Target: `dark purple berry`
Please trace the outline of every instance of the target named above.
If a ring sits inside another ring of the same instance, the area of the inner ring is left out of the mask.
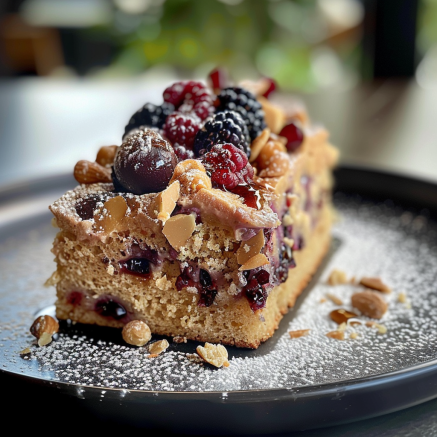
[[[114,197],[114,193],[105,192],[107,193],[103,193],[91,194],[84,198],[77,201],[75,205],[75,209],[77,213],[82,220],[91,220],[94,216],[94,212],[98,207],[102,207],[103,205],[109,198]]]
[[[222,90],[218,95],[215,104],[217,112],[228,111],[235,111],[240,113],[248,128],[250,139],[251,142],[259,135],[266,126],[264,116],[264,112],[261,105],[253,94],[247,90],[239,87],[229,87]]]
[[[270,282],[270,275],[265,269],[261,269],[253,275],[251,279],[249,279],[247,285],[243,289],[243,293],[248,301],[251,308],[254,311],[265,307],[266,302],[268,295],[265,285]]]
[[[124,272],[135,274],[140,276],[149,275],[150,271],[150,265],[148,260],[144,258],[130,258],[130,259],[120,262],[121,271]]]
[[[95,311],[102,316],[114,318],[115,320],[119,320],[126,316],[127,312],[124,306],[117,302],[111,298],[103,298],[97,302],[95,307]]]
[[[286,244],[282,242],[281,248],[279,254],[279,265],[275,272],[277,281],[281,284],[287,280],[290,268],[297,267],[293,256],[293,252],[291,248]]]
[[[134,129],[144,127],[152,127],[160,129],[162,128],[165,122],[167,117],[170,113],[174,111],[174,106],[170,103],[164,102],[162,105],[158,106],[151,103],[147,103],[134,114],[133,114],[125,128],[124,136],[125,136]]]
[[[210,151],[214,145],[227,143],[233,145],[244,152],[248,156],[250,156],[250,139],[246,124],[240,114],[234,111],[223,111],[211,117],[205,124],[202,129],[197,132],[194,142],[193,149],[196,156],[199,157]]]
[[[119,185],[124,188],[124,192],[130,192],[137,195],[160,192],[166,188],[172,176],[178,160],[171,145],[166,141],[156,132],[150,129],[145,129],[136,134],[129,135],[117,151],[114,164],[114,173]]]

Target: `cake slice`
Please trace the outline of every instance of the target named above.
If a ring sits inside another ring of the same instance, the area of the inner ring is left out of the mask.
[[[294,303],[319,265],[329,247],[332,216],[332,169],[337,162],[338,151],[329,143],[327,130],[312,126],[305,111],[281,108],[247,88],[229,87],[213,92],[203,83],[190,81],[173,84],[164,91],[164,103],[159,106],[148,104],[134,114],[126,127],[121,145],[101,147],[95,162],[81,161],[76,165],[74,173],[79,185],[51,205],[55,225],[60,228],[53,245],[57,268],[48,282],[57,289],[56,313],[57,319],[69,319],[76,322],[121,328],[131,320],[143,320],[155,334],[254,349],[272,336],[282,317]]]

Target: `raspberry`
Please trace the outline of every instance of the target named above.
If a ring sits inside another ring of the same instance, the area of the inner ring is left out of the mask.
[[[163,94],[164,101],[170,103],[181,112],[193,112],[202,120],[206,119],[214,111],[213,102],[213,96],[211,92],[203,83],[194,81],[184,81],[180,82],[177,82],[166,88]]]
[[[215,114],[212,118],[207,121],[202,129],[198,131],[194,143],[193,150],[196,156],[201,156],[210,151],[213,146],[217,144],[229,143],[241,150],[248,156],[250,155],[250,139],[246,124],[240,114],[234,111],[226,111]]]
[[[183,146],[187,149],[192,149],[195,137],[202,126],[201,120],[194,114],[187,114],[178,112],[174,112],[169,115],[163,128],[166,137],[174,146],[177,145]]]
[[[174,151],[180,162],[181,161],[188,159],[194,159],[194,154],[192,150],[187,149],[183,146],[179,145],[175,145],[174,147],[173,145]]]
[[[236,111],[240,113],[248,128],[251,142],[257,137],[266,126],[264,118],[264,112],[260,104],[252,93],[240,87],[229,87],[222,90],[218,95],[215,104],[217,113],[227,110]]]
[[[208,76],[208,79],[210,83],[210,86],[215,90],[220,90],[224,88],[225,88],[226,84],[228,81],[226,72],[222,69],[218,68],[216,68],[210,72]]]
[[[170,113],[174,111],[174,106],[169,103],[163,103],[162,105],[158,106],[151,103],[146,103],[145,105],[133,114],[125,128],[123,137],[127,135],[131,130],[141,127],[151,127],[161,129],[165,122],[167,117]]]
[[[253,168],[248,162],[246,155],[240,150],[231,144],[214,145],[210,152],[203,155],[202,160],[207,172],[210,176],[213,183],[217,188],[223,188],[231,190],[241,184],[248,184],[252,182],[254,173]]]

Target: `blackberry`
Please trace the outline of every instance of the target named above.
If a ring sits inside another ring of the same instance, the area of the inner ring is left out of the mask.
[[[125,128],[123,137],[127,134],[134,129],[142,126],[149,127],[154,127],[160,129],[162,129],[168,115],[174,111],[174,105],[165,101],[162,105],[155,105],[151,103],[147,103],[141,108],[133,114]]]
[[[229,87],[224,89],[219,93],[215,104],[216,108],[216,112],[220,112],[228,110],[237,111],[242,117],[248,128],[250,139],[251,142],[260,134],[262,130],[266,128],[266,124],[264,118],[264,112],[261,105],[252,93],[240,87]]]
[[[248,130],[246,124],[240,114],[234,111],[224,111],[214,115],[207,121],[202,129],[197,132],[194,142],[193,149],[195,156],[199,157],[210,151],[214,145],[227,143],[233,145],[245,153],[249,158],[250,154],[250,139]]]

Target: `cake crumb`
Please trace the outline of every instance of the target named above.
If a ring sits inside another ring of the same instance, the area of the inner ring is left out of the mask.
[[[226,349],[223,345],[219,344],[213,344],[206,342],[204,346],[205,347],[199,346],[195,349],[199,356],[209,363],[216,367],[228,367],[230,364],[228,360],[228,353]]]
[[[187,343],[187,338],[183,336],[177,336],[173,337],[173,342],[178,344],[183,343]]]
[[[303,330],[299,330],[289,331],[289,334],[290,338],[299,338],[303,336],[307,336],[309,334],[310,330],[311,329],[301,329]]]
[[[114,275],[114,272],[115,270],[113,265],[108,265],[107,270],[108,274],[113,275]]]

